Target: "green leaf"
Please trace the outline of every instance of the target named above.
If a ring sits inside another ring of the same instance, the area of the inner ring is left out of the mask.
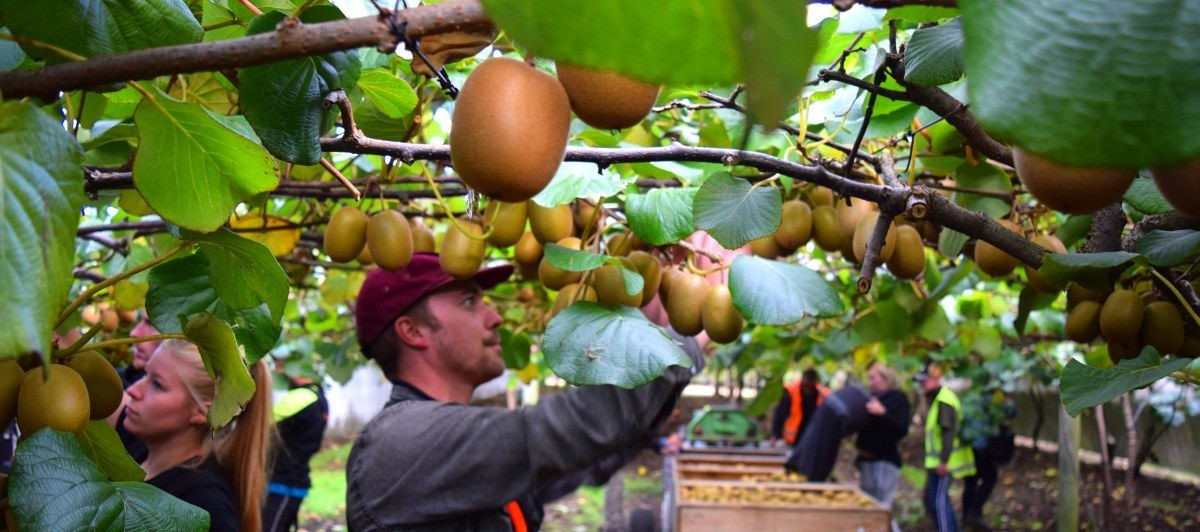
[[[664,188],[651,190],[644,194],[627,194],[626,199],[626,208],[627,220],[632,231],[642,240],[652,245],[659,246],[677,242],[695,232],[692,207],[697,188]]]
[[[624,287],[627,294],[632,296],[641,292],[644,287],[644,280],[640,273],[621,266],[620,271]]]
[[[574,385],[610,384],[626,388],[634,388],[657,378],[670,366],[691,367],[691,360],[665,330],[647,320],[639,310],[629,307],[607,308],[591,302],[577,302],[553,317],[546,330],[542,347],[546,363],[560,377]]]
[[[532,342],[528,335],[522,332],[515,334],[507,328],[500,328],[502,355],[507,368],[518,370],[527,366],[530,362],[530,357]]]
[[[625,188],[628,181],[608,167],[599,172],[593,163],[563,163],[550,183],[532,199],[537,203],[545,207],[551,207],[567,203],[581,197],[594,198],[612,196]]]
[[[917,29],[912,35],[906,49],[904,59],[904,77],[906,81],[919,85],[930,86],[941,85],[955,81],[962,76],[964,67],[963,49],[964,43],[961,21],[957,18],[949,22],[936,26]]]
[[[0,71],[14,69],[24,61],[26,57],[20,46],[16,43],[11,41],[0,41]],[[5,27],[0,25],[0,33],[10,34],[12,32]]]
[[[914,326],[908,312],[894,300],[878,301],[871,312],[863,316],[854,323],[854,331],[859,335],[863,342],[896,341],[904,339],[910,335]]]
[[[1188,229],[1180,230],[1154,230],[1142,236],[1136,244],[1136,251],[1147,258],[1152,265],[1160,267],[1170,267],[1186,263],[1193,259],[1200,251],[1200,231]]]
[[[1058,293],[1047,293],[1041,292],[1029,286],[1025,286],[1021,291],[1019,296],[1018,313],[1013,324],[1014,329],[1018,335],[1024,334],[1024,330],[1029,316],[1032,311],[1049,307],[1058,298]]]
[[[0,18],[14,34],[63,48],[88,58],[147,48],[199,42],[203,33],[199,23],[183,0],[146,0],[134,2],[119,0],[41,0],[34,6],[23,0],[0,0]],[[29,47],[26,51],[35,57],[48,59],[54,63],[65,59],[40,47]]]
[[[244,68],[239,71],[239,100],[246,117],[268,151],[278,159],[304,165],[316,164],[322,156],[319,139],[324,130],[325,116],[338,110],[324,106],[324,98],[331,92],[338,89],[350,89],[358,78],[360,66],[357,52],[346,51],[275,62],[263,65]],[[299,18],[306,23],[317,23],[345,18],[339,9],[330,5],[309,7]],[[248,35],[274,31],[286,15],[280,12],[269,12],[255,18],[249,26]],[[393,109],[378,107],[386,114]],[[415,93],[411,101],[415,107]]]
[[[696,228],[707,231],[726,249],[736,249],[757,238],[773,234],[778,227],[781,219],[782,199],[779,190],[773,187],[754,187],[744,179],[736,178],[726,172],[720,172],[709,178],[696,193],[693,202]]]
[[[742,76],[747,89],[748,110],[751,117],[757,124],[776,124],[782,118],[789,103],[803,88],[818,45],[817,34],[806,26],[806,2],[781,0],[755,1],[730,0],[729,21],[739,30],[734,34],[740,38],[740,53]]]
[[[556,244],[548,244],[545,249],[545,258],[551,265],[567,271],[580,272],[591,270],[599,267],[604,264],[605,256],[584,250],[575,250]]]
[[[1138,255],[1126,252],[1102,252],[1100,253],[1088,253],[1048,254],[1044,256],[1043,264],[1038,271],[1043,276],[1053,285],[1060,285],[1072,280],[1088,285],[1104,284],[1110,271],[1120,268],[1123,269],[1129,262],[1134,260]]]
[[[1091,227],[1092,219],[1092,215],[1069,215],[1056,230],[1056,235],[1068,249],[1081,240],[1086,236]]]
[[[1153,180],[1148,178],[1136,178],[1124,195],[1124,200],[1140,212],[1147,214],[1162,214],[1175,210],[1173,206],[1164,198]]]
[[[963,16],[970,107],[987,131],[997,138],[1068,166],[1140,168],[1176,164],[1200,154],[1200,81],[1196,49],[1179,37],[1193,34],[1200,25],[1200,9],[1183,9],[1177,0],[1062,2],[1039,0],[965,0],[959,3]]]
[[[405,118],[412,113],[416,106],[418,99],[416,93],[407,82],[399,78],[384,68],[374,68],[362,71],[357,82],[357,87],[362,91],[365,98],[378,109],[380,113],[390,119],[397,120]]]
[[[110,426],[106,420],[95,420],[88,423],[84,431],[74,435],[83,451],[92,462],[97,465],[108,479],[114,481],[121,481],[142,482],[145,477],[145,472],[138,463],[134,461],[125,448],[117,432]]]
[[[752,417],[758,417],[764,415],[780,401],[784,392],[784,375],[780,374],[773,377],[769,380],[764,385],[751,403],[745,407],[746,414]]]
[[[0,293],[4,294],[5,305],[0,306],[0,319],[5,325],[0,331],[0,357],[15,357],[32,351],[47,356],[58,314],[65,304],[73,279],[75,233],[85,199],[80,147],[58,122],[28,103],[0,102],[0,266]]]
[[[253,309],[265,303],[275,324],[281,320],[286,303],[289,286],[287,275],[268,247],[259,242],[238,236],[227,228],[213,233],[205,234],[184,233],[184,238],[198,242],[200,251],[208,260],[210,276],[217,295],[225,305],[234,310]]]
[[[20,443],[15,454],[8,490],[9,501],[21,527],[26,530],[122,530],[134,532],[177,530],[207,530],[210,525],[208,512],[180,500],[149,484],[138,482],[108,482],[102,472],[88,460],[76,439],[70,434],[44,428]]]
[[[938,252],[946,257],[957,257],[969,239],[968,235],[949,228],[943,227],[939,235]]]
[[[982,163],[975,165],[965,163],[956,170],[955,179],[957,187],[984,190],[1008,194],[1012,192],[1011,178],[1001,170],[990,164]],[[994,219],[1000,219],[1007,215],[1011,208],[1011,201],[972,193],[957,191],[953,195],[953,201],[968,210],[983,213]]]
[[[816,272],[803,266],[740,254],[733,262],[728,282],[735,306],[751,322],[767,325],[788,325],[808,316],[827,317],[839,315],[844,309],[837,291]]]
[[[1137,358],[1121,360],[1114,368],[1103,369],[1092,367],[1071,359],[1061,372],[1061,387],[1062,401],[1069,414],[1073,416],[1087,408],[1104,403],[1124,393],[1147,385],[1186,367],[1193,361],[1189,358],[1173,358],[1163,361],[1159,353],[1153,347],[1145,346]]]
[[[926,301],[935,304],[950,293],[958,284],[968,277],[974,269],[973,263],[969,261],[961,261],[950,275],[943,277],[939,284],[935,287],[930,287],[929,295]]]
[[[198,348],[208,373],[217,386],[213,400],[208,412],[209,425],[215,430],[228,425],[252,398],[256,387],[255,382],[243,360],[233,331],[228,323],[209,313],[200,313],[190,317],[184,328],[184,333]]]
[[[151,97],[144,99],[135,112],[135,121],[140,133],[140,145],[133,167],[134,183],[148,204],[166,220],[185,228],[203,232],[214,231],[226,222],[237,203],[273,189],[279,184],[274,161],[262,147],[243,118],[218,116],[197,104],[181,103],[157,92]]]
[[[957,16],[959,12],[957,8],[948,7],[909,5],[888,9],[884,19],[886,21],[895,20],[913,23],[933,22]]]

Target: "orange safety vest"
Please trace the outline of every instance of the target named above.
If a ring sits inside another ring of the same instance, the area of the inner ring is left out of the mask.
[[[798,380],[786,385],[785,388],[791,399],[791,406],[789,415],[784,424],[784,439],[790,445],[794,445],[799,435],[799,432],[805,413],[802,408],[801,381]],[[818,384],[817,389],[816,405],[819,406],[829,393],[829,389],[822,385]]]
[[[509,517],[512,522],[514,532],[528,532],[528,528],[521,508],[516,500],[514,500],[507,503],[504,508]]]

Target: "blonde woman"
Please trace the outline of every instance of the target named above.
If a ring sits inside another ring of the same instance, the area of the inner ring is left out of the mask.
[[[856,444],[858,455],[855,461],[859,469],[861,489],[890,508],[898,485],[901,463],[898,443],[907,435],[911,421],[911,404],[903,392],[899,390],[895,370],[876,360],[868,369],[868,380],[871,397],[866,406],[869,417],[865,427],[859,432]]]
[[[125,430],[145,442],[149,452],[142,466],[146,473],[147,482],[209,513],[211,531],[258,532],[261,528],[261,508],[265,495],[266,469],[266,448],[269,436],[271,382],[262,362],[250,368],[256,384],[256,393],[233,423],[214,434],[209,427],[207,416],[215,395],[215,383],[205,369],[197,348],[189,342],[173,340],[161,343],[145,367],[146,375],[128,388],[121,422]]]

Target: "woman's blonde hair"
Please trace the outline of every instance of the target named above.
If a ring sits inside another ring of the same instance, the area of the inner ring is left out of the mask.
[[[868,367],[868,371],[877,370],[880,374],[887,384],[889,389],[897,389],[899,384],[897,374],[895,370],[886,364],[880,361],[875,361]]]
[[[257,532],[262,528],[261,507],[266,495],[267,452],[272,420],[270,403],[272,382],[264,364],[260,361],[249,368],[256,385],[254,395],[231,425],[220,431],[205,445],[205,459],[214,455],[234,488],[240,513],[241,531]],[[207,371],[197,347],[192,343],[180,340],[167,340],[155,352],[166,353],[179,363],[179,374],[192,398],[207,413],[215,397],[216,384]]]

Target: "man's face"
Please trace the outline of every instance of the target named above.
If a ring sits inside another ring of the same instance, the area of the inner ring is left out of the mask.
[[[928,372],[928,376],[922,383],[922,389],[926,392],[931,392],[940,387],[941,372],[940,369],[935,366],[930,368]]]
[[[497,329],[502,321],[497,311],[483,300],[482,292],[475,284],[457,283],[428,296],[426,303],[427,313],[437,322],[436,329],[431,330],[431,344],[444,369],[471,384],[477,386],[502,374],[505,367],[501,353],[500,337]]]

